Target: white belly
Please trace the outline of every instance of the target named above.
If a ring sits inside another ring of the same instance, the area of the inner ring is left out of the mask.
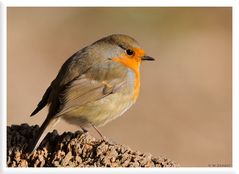
[[[68,112],[64,114],[62,118],[66,120],[68,122],[72,124],[78,125],[82,127],[86,126],[90,123],[96,126],[102,126],[112,120],[120,116],[131,107],[134,102],[133,103],[132,98],[131,96],[127,96],[120,94],[117,93],[110,95],[102,99],[82,106],[74,110]]]

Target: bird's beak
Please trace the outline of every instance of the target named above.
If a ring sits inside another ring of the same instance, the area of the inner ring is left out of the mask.
[[[146,61],[144,60],[149,61],[154,61],[155,59],[149,56],[144,56],[140,58],[142,59],[140,60]]]

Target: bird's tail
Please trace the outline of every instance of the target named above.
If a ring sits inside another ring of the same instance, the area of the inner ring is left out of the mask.
[[[52,119],[51,117],[47,117],[41,126],[38,133],[37,134],[36,138],[35,136],[33,142],[29,144],[29,145],[26,150],[27,153],[31,154],[40,144],[48,132],[46,128],[50,125],[52,125],[53,122],[54,124],[57,119],[56,117],[56,119],[54,118]]]

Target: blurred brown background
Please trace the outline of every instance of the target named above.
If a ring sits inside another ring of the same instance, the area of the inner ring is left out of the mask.
[[[141,93],[138,101],[126,114],[100,129],[103,134],[116,142],[128,145],[133,149],[145,152],[149,152],[156,156],[161,155],[167,156],[177,162],[182,166],[207,166],[211,164],[231,165],[232,161],[232,113],[231,92],[232,30],[231,26],[232,14],[231,8],[15,8],[8,8],[8,27],[8,66],[8,125],[19,124],[26,122],[30,124],[41,124],[47,113],[47,108],[40,112],[37,116],[30,118],[30,114],[35,108],[49,84],[55,77],[60,67],[66,59],[79,49],[107,35],[114,33],[122,33],[127,34],[137,39],[148,54],[156,58],[155,62],[144,62],[141,68],[142,76]],[[78,129],[62,121],[55,128],[61,132],[78,130]]]

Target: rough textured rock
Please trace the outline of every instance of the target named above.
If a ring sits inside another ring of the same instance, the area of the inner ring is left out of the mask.
[[[21,125],[13,125],[7,127],[7,165],[10,167],[176,167],[179,165],[166,158],[158,157],[154,157],[150,154],[131,150],[128,146],[111,143],[101,140],[97,140],[88,133],[84,133],[80,131],[74,133],[66,132],[59,136],[56,130],[51,133],[49,133],[42,143],[38,150],[30,155],[24,153],[24,150],[36,134],[39,129],[39,126],[30,126],[26,123]]]

